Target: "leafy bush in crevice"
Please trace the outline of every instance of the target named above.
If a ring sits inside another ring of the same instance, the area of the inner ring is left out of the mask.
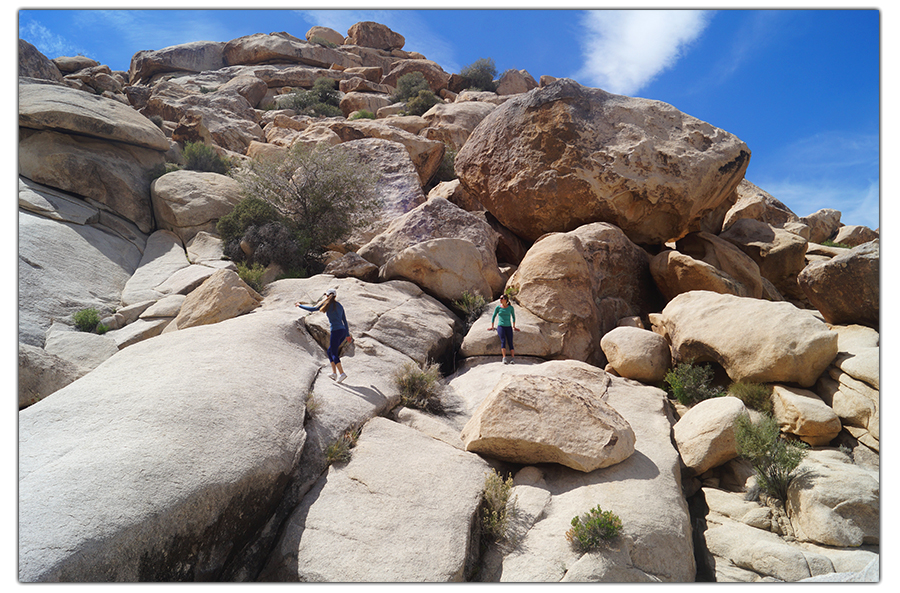
[[[314,83],[311,89],[299,89],[287,96],[280,99],[279,107],[285,109],[291,109],[302,115],[328,117],[336,117],[344,115],[340,109],[340,95],[336,88],[336,81],[327,77],[320,77]]]
[[[710,364],[698,365],[691,362],[678,364],[668,371],[664,379],[669,394],[684,405],[689,406],[704,400],[722,395],[722,391],[711,384],[714,377],[714,371]]]
[[[453,301],[453,305],[462,313],[467,329],[471,327],[474,323],[482,314],[487,306],[487,302],[483,296],[477,293],[473,294],[468,291],[464,291],[460,299]]]
[[[565,535],[567,540],[578,552],[587,552],[598,549],[621,533],[623,526],[620,518],[610,511],[603,511],[599,505],[582,515],[574,517],[571,521],[571,526]]]
[[[411,99],[418,96],[421,90],[431,91],[430,86],[425,78],[423,73],[418,71],[412,71],[397,78],[396,91],[391,97],[392,102],[397,103],[406,103]]]
[[[773,407],[771,399],[772,389],[770,385],[748,382],[734,382],[728,387],[727,394],[738,398],[748,407],[761,412],[771,413]]]
[[[87,308],[78,311],[73,314],[73,319],[76,329],[82,332],[104,334],[108,328],[100,323],[101,320],[97,309],[91,308]]]
[[[445,144],[444,154],[441,162],[429,182],[429,186],[432,187],[442,182],[449,181],[457,178],[455,171],[455,159],[458,151]]]
[[[830,239],[822,242],[821,245],[829,247],[840,248],[850,249],[852,246],[845,244],[841,243],[837,243]]]
[[[440,398],[443,387],[439,364],[426,361],[422,364],[408,362],[396,371],[393,378],[401,398],[401,403],[407,407],[421,409],[438,415],[445,411]]]
[[[511,490],[513,486],[513,479],[511,475],[505,480],[493,469],[490,473],[486,473],[481,508],[482,533],[485,540],[492,542],[497,542],[509,539],[510,520],[517,514],[517,501],[515,496],[510,498]]]
[[[369,111],[365,110],[359,110],[349,117],[349,120],[368,119],[376,119],[376,115]]]
[[[423,90],[419,91],[418,95],[406,103],[406,112],[411,115],[416,115],[420,116],[424,114],[435,105],[443,102],[429,90]]]
[[[330,41],[319,36],[313,36],[307,41],[310,43],[319,45],[333,49],[339,47],[336,43]]]
[[[783,502],[787,497],[787,490],[792,480],[799,475],[796,469],[808,453],[808,445],[800,441],[790,441],[782,436],[778,422],[773,416],[763,413],[755,424],[746,413],[739,416],[735,425],[735,436],[738,454],[749,462],[753,468],[758,487],[768,495]]]
[[[460,70],[459,75],[465,80],[464,87],[473,90],[489,91],[494,92],[497,87],[494,79],[497,74],[496,66],[492,58],[481,58]]]
[[[329,465],[337,463],[345,463],[349,461],[351,457],[351,449],[356,446],[359,435],[359,430],[351,430],[346,432],[339,437],[328,446],[325,451],[325,458]]]
[[[231,166],[229,161],[219,155],[214,148],[201,142],[189,142],[184,145],[183,154],[185,161],[184,168],[188,170],[219,173],[224,175],[229,173]]]
[[[262,278],[265,273],[266,269],[263,265],[256,263],[248,264],[244,262],[237,262],[236,265],[239,277],[248,285],[258,293],[262,293],[264,286]]]

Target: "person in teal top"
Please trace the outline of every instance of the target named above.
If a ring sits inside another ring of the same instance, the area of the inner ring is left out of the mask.
[[[305,305],[299,302],[295,303],[296,306],[308,311],[319,311],[325,313],[330,323],[330,341],[327,353],[332,369],[332,374],[328,376],[339,383],[345,380],[347,376],[342,367],[339,353],[340,347],[344,341],[352,341],[349,331],[349,327],[343,307],[336,299],[336,290],[330,289],[325,292],[323,301],[315,305]]]
[[[515,356],[513,341],[513,332],[519,330],[516,326],[515,310],[509,301],[509,297],[505,294],[500,297],[500,303],[495,309],[492,318],[490,330],[495,330],[495,321],[500,320],[497,324],[496,329],[501,342],[501,351],[503,364],[513,364]],[[511,357],[507,360],[506,353],[508,347]]]

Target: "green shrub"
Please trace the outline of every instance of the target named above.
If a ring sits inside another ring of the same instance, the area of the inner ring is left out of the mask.
[[[420,90],[417,96],[407,102],[405,111],[411,115],[422,115],[435,105],[442,102],[441,100],[436,97],[432,91],[428,90]]]
[[[517,504],[516,497],[509,498],[513,484],[513,478],[510,476],[505,480],[493,469],[490,473],[486,474],[485,479],[481,510],[482,526],[484,538],[489,541],[497,542],[508,539],[509,521],[517,514]]]
[[[340,242],[355,230],[366,226],[378,210],[380,199],[375,190],[377,174],[357,157],[340,145],[332,147],[318,146],[312,148],[297,144],[281,157],[251,160],[243,173],[237,177],[245,194],[255,201],[244,207],[249,211],[236,225],[233,221],[226,221],[224,230],[239,229],[242,237],[250,225],[246,224],[249,214],[258,214],[266,222],[279,221],[289,229],[296,244],[296,263],[309,270],[321,267],[319,257],[328,246]],[[225,242],[227,238],[220,227],[220,235]],[[277,230],[273,227],[268,230],[275,236]]]
[[[566,533],[566,538],[577,551],[586,552],[598,549],[606,543],[619,535],[622,530],[622,523],[619,517],[610,511],[603,511],[599,505],[582,515],[574,517],[571,521],[571,527]]]
[[[328,446],[325,451],[326,460],[329,464],[340,463],[345,463],[351,459],[351,449],[356,446],[359,434],[359,431],[347,431]]]
[[[473,90],[492,91],[496,91],[496,86],[494,79],[497,73],[496,67],[492,58],[481,58],[460,70],[459,75],[465,80],[464,87]]]
[[[376,115],[369,111],[365,110],[360,110],[351,115],[350,120],[367,119],[376,119]]]
[[[408,407],[420,409],[437,414],[443,413],[444,409],[440,399],[442,386],[439,364],[427,362],[420,364],[413,362],[408,362],[394,373],[394,382],[400,393],[402,404]]]
[[[417,97],[421,91],[432,91],[422,72],[414,71],[400,76],[397,80],[396,90],[391,99],[394,103],[407,102],[411,99]]]
[[[851,246],[846,244],[841,243],[837,243],[831,240],[826,240],[821,243],[821,245],[830,247],[851,249]]]
[[[185,169],[197,171],[212,172],[222,174],[226,174],[230,171],[230,166],[229,162],[218,154],[212,147],[200,142],[187,142],[184,147],[183,154],[185,161]]]
[[[808,445],[799,441],[789,441],[781,436],[778,421],[769,414],[762,414],[758,422],[754,423],[747,414],[738,417],[735,427],[735,435],[738,454],[750,462],[753,468],[759,488],[768,495],[782,501],[786,500],[788,487],[793,479],[798,475],[797,468],[808,452]]]
[[[449,146],[445,145],[445,150],[440,164],[430,180],[431,185],[436,185],[441,182],[450,181],[457,178],[455,171],[455,159],[458,152]]]
[[[314,83],[312,88],[308,90],[300,89],[293,92],[287,97],[282,99],[280,103],[281,108],[291,109],[303,115],[333,117],[344,115],[339,107],[341,97],[336,89],[336,81],[327,77],[320,77]]]
[[[310,43],[316,44],[330,48],[337,48],[338,44],[335,43],[321,37],[317,36],[313,36],[307,41]]]
[[[483,313],[487,305],[487,303],[483,296],[477,293],[473,294],[465,290],[460,298],[452,303],[462,314],[467,327],[471,327]]]
[[[244,262],[237,262],[236,265],[239,277],[247,284],[257,292],[262,293],[264,286],[262,278],[266,270],[265,266],[255,262],[248,264]]]
[[[691,362],[678,364],[667,372],[664,380],[668,387],[667,392],[682,404],[688,406],[710,398],[722,395],[721,391],[711,385],[714,375],[714,371],[710,365],[696,365]]]
[[[73,314],[73,319],[76,329],[83,332],[93,333],[97,329],[100,324],[100,318],[98,310],[93,308],[87,308],[78,311]]]
[[[152,167],[148,173],[149,179],[151,182],[168,173],[182,169],[179,165],[172,163],[161,163]]]
[[[164,127],[164,120],[161,115],[155,114],[149,117],[150,121],[155,125],[162,130]]]
[[[248,197],[241,200],[230,213],[220,218],[217,224],[217,232],[224,243],[241,239],[248,228],[252,226],[261,226],[271,222],[279,220],[279,214],[276,208],[264,200],[256,197]]]
[[[748,382],[734,382],[728,388],[727,393],[741,400],[748,407],[763,412],[772,413],[772,407],[771,395],[772,390],[770,385]]]

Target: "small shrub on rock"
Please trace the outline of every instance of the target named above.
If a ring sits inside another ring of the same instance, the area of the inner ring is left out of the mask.
[[[483,535],[487,541],[497,542],[508,539],[509,522],[517,513],[516,497],[509,498],[513,484],[513,479],[510,475],[505,481],[494,469],[491,473],[486,474],[485,479],[481,511]]]
[[[442,380],[439,365],[435,363],[426,362],[420,365],[414,362],[408,362],[395,373],[394,381],[400,393],[402,404],[408,407],[420,409],[437,414],[443,413],[444,409],[440,399],[442,388]]]
[[[710,365],[696,365],[691,362],[678,364],[668,371],[664,379],[669,394],[684,405],[689,406],[704,400],[722,395],[722,391],[712,386],[712,381],[714,377],[714,371]]]
[[[442,102],[439,98],[437,98],[431,90],[423,90],[418,92],[418,95],[406,103],[406,112],[412,115],[416,115],[420,116],[424,114],[435,105]]]
[[[474,294],[464,291],[460,299],[453,302],[453,304],[462,314],[467,328],[470,328],[474,323],[483,313],[487,305],[484,297],[477,293]]]
[[[340,96],[336,88],[336,83],[332,78],[320,77],[314,83],[312,88],[308,90],[300,89],[295,91],[280,101],[280,107],[293,110],[302,115],[325,117],[335,117],[343,115],[340,109]]]
[[[758,487],[768,495],[781,501],[786,501],[789,484],[798,475],[797,468],[807,454],[808,446],[800,441],[790,441],[781,436],[778,420],[768,414],[762,414],[758,422],[754,423],[747,414],[738,417],[735,427],[735,435],[738,454],[749,461],[754,470]]]
[[[619,517],[610,511],[603,511],[599,505],[582,515],[574,517],[571,521],[571,527],[566,533],[566,538],[578,552],[587,552],[598,549],[621,533],[622,529],[622,523]]]
[[[772,409],[771,392],[772,394],[771,386],[763,384],[748,382],[735,382],[728,387],[727,394],[739,398],[747,407],[763,412],[771,413]]]
[[[326,448],[325,453],[326,460],[329,464],[340,463],[345,463],[349,461],[351,457],[351,449],[356,446],[360,432],[351,430],[346,432],[339,437]]]
[[[406,103],[411,99],[417,97],[422,90],[431,91],[430,87],[422,72],[414,71],[400,76],[397,80],[396,90],[390,99],[395,103]]]
[[[496,83],[493,81],[497,74],[496,66],[492,58],[480,58],[471,64],[463,68],[458,74],[465,79],[465,87],[472,90],[490,91],[492,92],[496,91]]]
[[[266,270],[264,266],[258,263],[254,263],[248,264],[244,262],[237,262],[236,266],[239,276],[243,281],[257,292],[261,293],[264,287],[262,278]]]
[[[93,308],[88,308],[77,311],[73,315],[73,319],[76,329],[83,332],[94,333],[100,326],[100,318],[98,310]],[[103,331],[97,333],[105,333],[105,327]]]
[[[187,142],[184,147],[183,154],[185,161],[185,169],[196,171],[220,173],[224,175],[229,173],[231,167],[229,162],[218,154],[215,149],[201,142]]]
[[[364,110],[359,110],[350,116],[348,120],[369,119],[376,119],[376,115],[370,111]]]

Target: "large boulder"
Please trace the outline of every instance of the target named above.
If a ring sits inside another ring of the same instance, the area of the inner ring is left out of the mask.
[[[470,577],[479,542],[470,535],[472,522],[479,521],[478,512],[486,474],[490,472],[490,466],[476,455],[464,452],[413,429],[383,418],[374,418],[363,426],[348,463],[331,466],[305,497],[290,519],[269,564],[262,574],[262,580],[315,582],[461,582]],[[390,536],[385,538],[385,529],[390,529]]]
[[[354,55],[314,43],[310,43],[283,32],[268,34],[254,34],[241,37],[227,42],[222,50],[226,65],[277,63],[297,63],[326,69],[334,65],[345,68],[363,65],[360,60]]]
[[[500,222],[530,242],[550,231],[569,231],[589,222],[604,221],[620,227],[631,240],[639,244],[661,244],[700,229],[700,220],[730,197],[745,172],[750,156],[747,146],[733,135],[687,115],[662,102],[614,95],[601,90],[583,87],[570,79],[564,79],[507,100],[484,119],[457,155],[454,168],[467,192],[483,204]]]
[[[437,238],[412,245],[395,255],[383,265],[378,276],[384,280],[405,279],[415,283],[428,293],[445,303],[451,303],[462,298],[464,293],[477,294],[489,299],[493,297],[494,291],[489,280],[497,276],[497,267],[488,268],[478,248],[469,240],[453,238]]]
[[[801,440],[813,446],[827,446],[838,434],[842,428],[840,419],[833,409],[829,406],[814,392],[790,386],[775,384],[772,391],[773,413],[783,432],[797,436]]]
[[[259,306],[263,298],[250,287],[233,270],[221,269],[213,273],[198,287],[188,294],[171,326],[172,330],[216,323],[248,313]]]
[[[158,227],[174,232],[186,245],[200,232],[215,233],[218,219],[230,213],[242,197],[240,184],[231,177],[215,173],[185,170],[179,170],[161,176],[151,184],[151,196]]]
[[[517,374],[501,379],[475,412],[460,435],[467,450],[519,464],[557,463],[582,472],[588,472],[622,462],[634,453],[635,437],[631,427],[616,410],[603,400],[609,380],[589,390],[579,382],[569,379]]]
[[[180,269],[190,266],[183,244],[178,236],[168,230],[159,230],[150,235],[138,264],[121,291],[121,304],[126,306],[148,301],[158,300],[166,295],[155,289]]]
[[[498,81],[496,93],[501,96],[518,94],[527,92],[538,87],[538,83],[534,79],[526,70],[509,69],[502,74]]]
[[[737,201],[727,212],[723,222],[722,231],[726,230],[738,220],[744,218],[751,218],[768,224],[777,228],[783,228],[790,223],[800,223],[800,219],[785,205],[771,195],[743,178],[736,188]]]
[[[603,365],[600,338],[618,325],[618,319],[643,314],[652,308],[653,298],[647,253],[630,241],[620,229],[608,223],[592,223],[570,232],[548,234],[531,247],[506,285],[515,292],[517,303],[556,327],[557,331],[565,335],[562,357]]]
[[[344,43],[377,49],[387,50],[402,49],[405,43],[405,38],[401,35],[393,31],[388,27],[380,23],[368,21],[363,21],[353,25],[348,29],[347,36]]]
[[[434,94],[438,95],[442,89],[446,89],[448,85],[450,75],[443,70],[439,64],[430,60],[420,59],[406,59],[394,61],[391,65],[390,69],[386,71],[380,83],[394,87],[398,87],[398,81],[402,76],[415,72],[421,72],[430,88]]]
[[[855,547],[867,544],[878,544],[880,540],[880,489],[878,473],[853,464],[847,456],[836,450],[811,451],[800,467],[800,475],[789,484],[786,506],[795,534],[799,539],[829,546]]]
[[[812,305],[819,310],[826,321],[833,324],[859,324],[878,329],[880,314],[880,256],[879,241],[873,241],[854,248],[828,261],[815,262],[804,268],[798,276],[799,285]]]
[[[725,231],[720,234],[720,238],[732,243],[756,262],[762,277],[767,279],[783,294],[787,296],[803,295],[797,284],[797,275],[806,267],[806,253],[808,241],[799,235],[753,218],[741,218],[736,221]]]
[[[798,383],[802,387],[811,387],[837,354],[838,335],[812,314],[785,302],[775,302],[702,291],[692,291],[677,296],[665,306],[654,329],[660,331],[671,343],[675,360],[700,362],[713,361],[722,366],[733,381]]]
[[[485,117],[497,107],[490,103],[470,101],[468,102],[440,103],[432,107],[422,115],[428,126],[418,133],[430,139],[440,141],[456,152],[465,144],[472,132]]]
[[[175,73],[197,73],[210,70],[218,70],[225,65],[223,51],[225,46],[225,42],[203,41],[196,41],[167,47],[157,50],[144,50],[136,52],[131,60],[129,71],[130,84],[144,84],[151,81],[153,77],[160,74]]]
[[[600,346],[610,366],[619,376],[650,384],[657,384],[663,380],[671,364],[671,354],[668,342],[659,334],[637,327],[622,326],[612,329],[600,339]]]
[[[304,444],[304,396],[318,369],[317,360],[304,354],[310,346],[310,336],[296,330],[293,313],[273,312],[161,336],[124,349],[100,367],[19,414],[19,579],[23,582],[179,581],[217,580],[228,557],[259,529],[279,500]],[[290,369],[289,373],[272,374],[272,368]]]
[[[879,233],[863,225],[847,225],[839,228],[833,239],[834,243],[855,247],[873,241],[879,238]]]
[[[22,39],[18,39],[18,76],[23,77],[58,82],[62,82],[63,76],[58,67],[31,44]]]
[[[731,396],[708,399],[700,402],[688,410],[673,427],[673,437],[685,466],[697,476],[738,456],[735,434],[735,425],[738,418],[748,412],[740,399]]]
[[[809,242],[813,243],[821,243],[831,238],[840,227],[841,212],[834,209],[821,209],[799,220],[800,222],[808,226],[810,230]]]

